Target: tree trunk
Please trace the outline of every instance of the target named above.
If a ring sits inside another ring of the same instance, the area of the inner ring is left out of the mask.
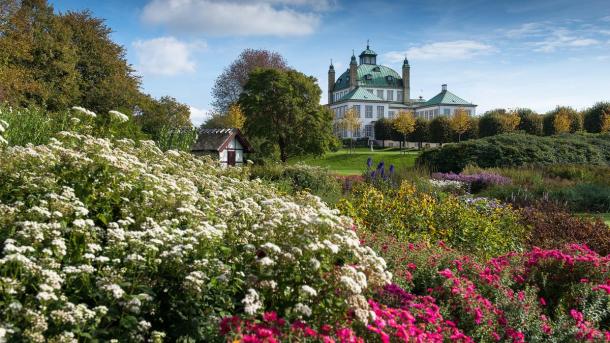
[[[404,139],[403,154],[406,154],[406,148],[407,136],[408,135],[404,134],[404,138],[402,139]]]
[[[287,154],[286,150],[285,141],[283,137],[281,137],[278,139],[278,143],[280,151],[280,158],[282,162],[286,162],[287,160]]]

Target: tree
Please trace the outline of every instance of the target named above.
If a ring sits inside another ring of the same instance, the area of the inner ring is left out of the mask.
[[[5,0],[8,4],[2,3],[2,23],[0,37],[0,86],[4,98],[14,105],[23,105],[34,104],[46,107],[51,110],[63,109],[72,105],[79,95],[78,82],[78,74],[76,69],[77,55],[71,41],[72,33],[53,13],[53,8],[44,0]]]
[[[587,132],[597,133],[602,132],[610,132],[610,102],[599,102],[584,112],[584,127]]]
[[[557,134],[566,133],[570,131],[570,126],[571,122],[570,117],[565,111],[560,111],[554,116],[553,121],[553,125],[554,133]]]
[[[576,132],[582,129],[582,117],[577,111],[570,107],[559,106],[546,114],[543,120],[543,128],[544,134],[549,135],[571,132],[572,133]]]
[[[452,131],[450,122],[448,118],[444,116],[440,116],[435,118],[431,120],[429,125],[430,139],[432,142],[439,143],[446,143],[452,141]]]
[[[243,129],[245,121],[245,116],[239,104],[235,103],[230,106],[227,115],[226,113],[226,118],[228,127],[232,128]]]
[[[520,108],[515,110],[515,111],[520,118],[520,121],[517,129],[527,133],[540,136],[543,135],[543,118],[539,115],[530,109],[524,108]]]
[[[422,143],[429,140],[429,121],[419,117],[416,118],[414,131],[410,135],[410,140],[415,141],[413,142],[418,142],[419,149],[423,148],[422,147]]]
[[[360,129],[362,123],[360,119],[359,113],[352,107],[345,112],[344,117],[340,119],[339,124],[340,129],[344,129],[350,133],[350,154],[353,148],[353,137],[355,132]]]
[[[403,138],[404,145],[406,148],[407,137],[410,133],[414,131],[416,122],[412,111],[400,111],[397,116],[393,120],[393,126],[395,130],[402,134]]]
[[[179,102],[174,98],[169,96],[165,96],[157,100],[145,94],[139,102],[138,108],[136,111],[136,120],[140,125],[145,133],[150,134],[155,141],[157,139],[162,130],[171,130],[188,128],[192,127],[190,119],[190,108],[186,105]]]
[[[458,142],[461,141],[461,136],[469,130],[471,125],[470,116],[466,110],[462,108],[457,108],[454,112],[450,119],[450,124],[452,129],[458,136]]]
[[[320,103],[321,90],[317,84],[315,78],[293,70],[265,69],[259,68],[251,73],[239,101],[246,117],[245,131],[248,136],[262,139],[268,143],[277,147],[280,153],[280,158],[284,163],[291,156],[306,154],[320,155],[329,150],[334,141],[332,130],[332,124],[333,116],[331,111]]]
[[[285,60],[279,53],[266,50],[247,49],[242,51],[238,57],[227,67],[223,71],[217,78],[212,90],[213,102],[213,106],[216,111],[222,113],[226,113],[231,105],[239,100],[240,95],[243,91],[244,87],[248,80],[251,73],[257,68],[267,68],[283,70],[289,69]]]
[[[69,12],[59,17],[60,22],[71,31],[71,42],[76,52],[77,59],[75,67],[78,73],[78,98],[74,100],[76,104],[99,113],[105,113],[111,110],[123,109],[131,111],[136,103],[139,96],[140,79],[135,75],[135,71],[127,62],[124,47],[112,41],[110,36],[113,31],[104,24],[103,20],[92,16],[88,10],[81,12]]]
[[[485,112],[479,121],[479,133],[480,137],[485,137],[505,133],[513,132],[518,126],[520,122],[520,117],[515,111],[508,112],[504,109],[495,109]]]

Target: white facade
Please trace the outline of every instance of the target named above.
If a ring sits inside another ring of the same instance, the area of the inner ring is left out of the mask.
[[[461,108],[465,110],[468,114],[472,116],[476,115],[476,107],[472,106],[454,105],[439,105],[435,106],[420,107],[415,110],[415,116],[420,117],[427,120],[431,120],[437,117],[442,116],[450,116],[454,114],[456,110]]]
[[[244,151],[243,147],[237,139],[235,135],[229,142],[226,147],[226,148],[218,152],[218,157],[223,166],[231,165],[230,161],[231,155],[235,154],[234,155],[234,165],[242,165],[244,162]]]

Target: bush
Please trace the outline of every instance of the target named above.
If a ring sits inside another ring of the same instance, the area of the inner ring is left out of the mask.
[[[249,170],[251,179],[261,178],[260,179],[272,182],[280,188],[290,193],[294,193],[303,191],[307,191],[322,197],[340,195],[340,185],[336,178],[329,173],[328,169],[320,167],[307,165],[300,163],[292,165],[287,165],[276,163],[275,164],[259,165],[252,166]]]
[[[10,128],[3,135],[10,145],[17,145],[24,146],[28,144],[38,145],[47,143],[61,131],[72,131],[99,137],[106,137],[140,139],[145,139],[146,136],[132,118],[128,117],[127,121],[121,122],[108,113],[101,113],[94,117],[77,110],[69,110],[57,112],[51,112],[34,107],[28,108],[16,108],[0,105],[0,119],[8,123]]]
[[[577,111],[570,107],[565,107],[559,106],[545,115],[543,119],[543,130],[545,135],[552,135],[564,133],[574,133],[583,130],[583,123],[582,116]],[[559,119],[563,116],[564,123]]]
[[[494,185],[501,185],[510,184],[512,181],[508,178],[497,174],[482,172],[484,173],[469,174],[441,173],[434,173],[430,176],[434,179],[439,180],[447,180],[460,182],[468,185],[471,193],[477,193],[484,189]]]
[[[514,252],[486,261],[480,261],[449,248],[444,244],[407,244],[402,240],[381,233],[359,232],[360,237],[387,260],[389,269],[394,273],[394,282],[402,289],[401,293],[412,299],[421,296],[428,296],[440,309],[439,313],[462,333],[477,342],[561,342],[592,341],[601,342],[610,334],[608,330],[610,319],[610,258],[601,256],[582,245],[573,245],[552,250],[534,249],[523,252]]]
[[[520,166],[530,164],[537,165],[564,164],[610,165],[610,134],[569,134],[552,137],[539,137],[531,135],[514,133],[495,136],[453,144],[449,144],[442,147],[425,151],[418,157],[417,164],[427,166],[432,170],[443,172],[461,172],[468,164],[484,168]]]
[[[480,256],[488,257],[514,250],[520,250],[528,230],[518,223],[519,218],[518,213],[509,206],[501,206],[496,203],[490,203],[482,199],[467,203],[461,199],[452,195],[438,194],[418,191],[414,185],[404,181],[398,188],[384,188],[383,191],[371,185],[364,184],[354,187],[351,198],[340,201],[339,209],[345,214],[350,216],[363,225],[372,233],[389,234],[404,242],[425,240],[430,242],[443,241],[454,248]]]
[[[222,168],[215,162],[172,150],[164,153],[149,141],[134,142],[129,140],[112,141],[64,132],[47,145],[0,148],[0,244],[3,248],[0,261],[0,329],[8,341],[38,341],[61,342],[75,340],[159,341],[164,335],[168,341],[219,341],[218,322],[223,317],[232,315],[253,318],[266,311],[273,311],[290,321],[306,320],[317,330],[320,322],[344,323],[349,318],[355,321],[368,319],[369,308],[364,295],[389,281],[384,262],[370,250],[361,246],[348,218],[341,217],[312,195],[281,196],[260,181],[248,181],[240,168]]]
[[[586,110],[584,114],[584,127],[586,131],[594,133],[606,132],[610,131],[610,102],[601,102],[596,104],[592,107]]]
[[[601,255],[606,255],[610,254],[610,228],[600,219],[593,220],[588,218],[580,218],[572,215],[559,206],[548,203],[539,203],[535,206],[527,207],[520,210],[521,214],[521,222],[532,229],[528,239],[528,245],[534,248],[534,246],[546,249],[558,249],[570,243],[580,243],[585,244]]]

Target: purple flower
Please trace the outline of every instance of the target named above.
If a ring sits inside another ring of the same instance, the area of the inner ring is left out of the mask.
[[[367,162],[368,169],[369,167],[370,169],[373,163],[373,161],[371,157],[368,157]]]
[[[389,170],[391,176],[394,172],[395,167],[393,166],[395,165],[391,164]]]

